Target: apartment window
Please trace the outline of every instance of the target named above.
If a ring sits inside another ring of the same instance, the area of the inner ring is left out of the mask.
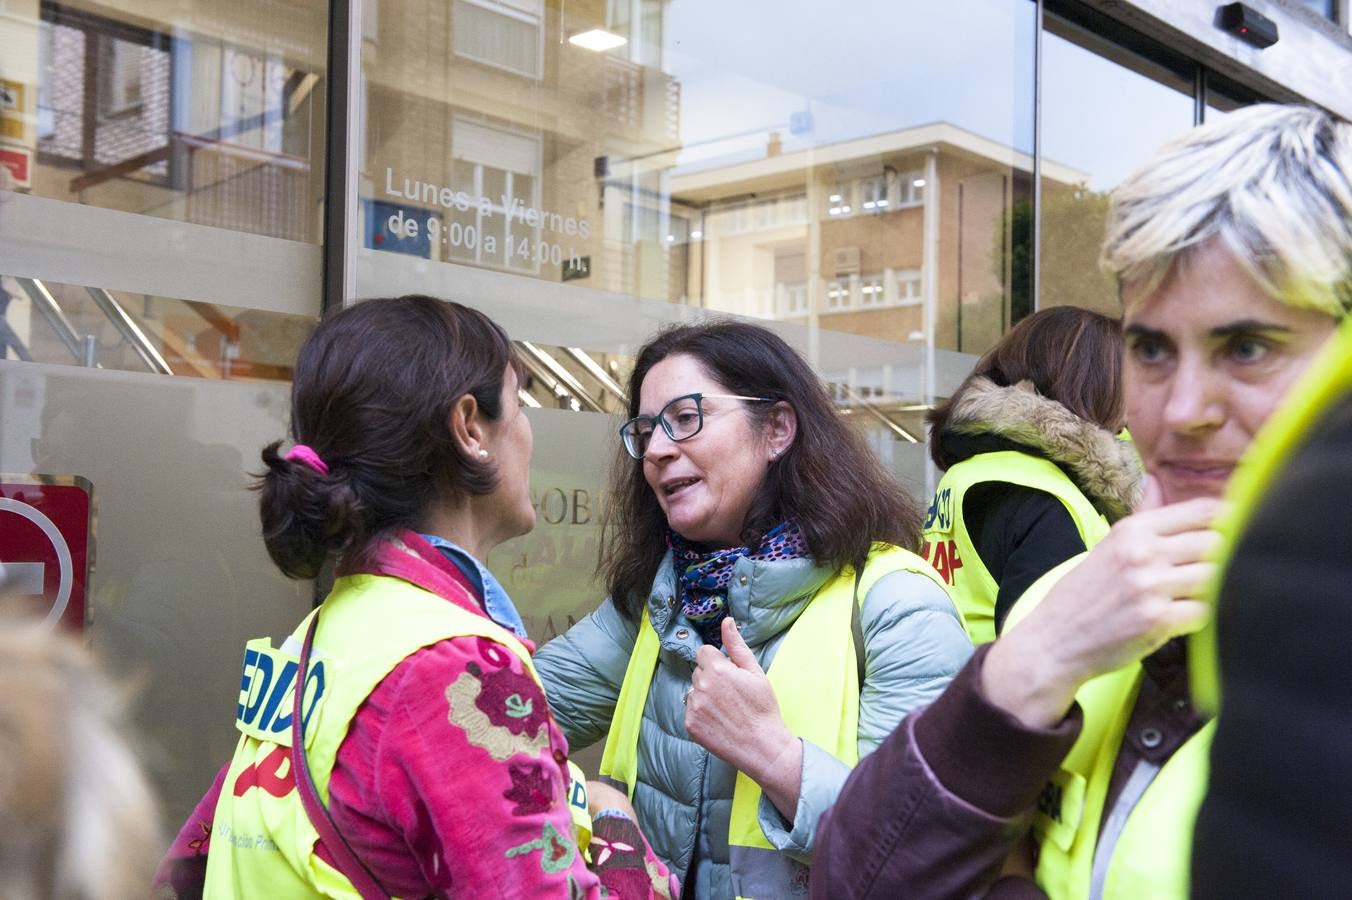
[[[887,189],[887,181],[884,176],[865,179],[860,182],[860,199],[862,212],[877,213],[888,211],[889,201]]]
[[[542,78],[543,46],[543,0],[454,0],[454,52],[460,56],[535,79]]]
[[[195,49],[195,54],[203,61],[216,56],[219,65],[221,90],[218,116],[223,122],[232,142],[278,154],[286,152],[284,124],[277,112],[289,102],[287,83],[297,83],[301,75],[276,55],[263,55],[243,48],[231,46],[214,47],[204,43]]]
[[[79,159],[78,145],[79,135],[82,125],[76,117],[83,105],[82,86],[73,75],[62,71],[60,64],[65,63],[66,70],[72,68],[71,62],[79,60],[82,80],[85,34],[74,28],[66,28],[67,59],[61,59],[62,53],[57,43],[58,27],[43,19],[39,24],[39,78],[37,98],[38,110],[38,136],[43,152],[56,156]],[[66,74],[66,93],[73,96],[66,104],[72,108],[57,111],[55,95],[59,89],[57,81],[60,74]],[[57,139],[59,115],[65,118],[76,118],[67,124],[69,152],[59,154],[60,143]]]
[[[903,270],[896,274],[897,303],[904,305],[912,305],[923,301],[923,287],[922,274],[920,270]]]
[[[93,183],[102,183],[108,170],[135,158],[144,162],[125,176],[158,183],[167,177],[170,139],[171,79],[170,43],[166,35],[54,6],[44,6],[38,49],[38,151],[46,157],[80,164],[100,178]]]
[[[780,317],[793,317],[806,315],[808,311],[808,292],[806,283],[776,283],[775,288],[775,314]]]
[[[843,278],[831,280],[827,284],[826,295],[828,311],[839,311],[848,309],[851,304],[851,293],[849,281]]]
[[[899,207],[920,205],[924,203],[926,182],[923,170],[914,170],[897,177],[894,191],[889,191],[889,175],[882,175],[841,182],[827,196],[827,218],[841,218],[857,214],[872,214],[888,212]]]
[[[840,182],[835,189],[828,194],[827,200],[828,204],[827,209],[828,217],[842,217],[852,214],[853,208],[851,201],[852,187],[851,182]]]
[[[774,314],[788,317],[805,315],[808,311],[808,302],[806,252],[800,247],[776,249],[774,265],[775,298],[774,307]]]
[[[763,205],[764,214],[758,219],[758,225],[768,228],[777,228],[792,225],[806,224],[806,198],[804,194],[791,194],[776,197]]]
[[[99,43],[99,72],[98,115],[103,120],[137,114],[142,106],[142,84],[143,54],[156,52],[144,46],[109,37]]]
[[[551,221],[550,211],[539,209],[540,142],[538,137],[457,118],[452,127],[453,182],[486,202],[449,210],[442,242],[444,259],[492,265],[517,271],[538,272],[542,264],[558,266],[563,260],[555,257],[558,242],[542,240],[542,228]]]
[[[865,276],[860,283],[860,304],[864,307],[876,307],[884,305],[885,300],[883,278],[879,276]]]
[[[919,205],[924,203],[927,184],[924,171],[919,169],[901,174],[898,178],[898,199],[899,205],[908,206]]]

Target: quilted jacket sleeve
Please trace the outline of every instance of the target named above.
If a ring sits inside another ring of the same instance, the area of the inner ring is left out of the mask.
[[[813,898],[929,898],[1038,896],[1037,886],[1008,879],[986,895],[1010,849],[1026,830],[1040,790],[1077,739],[1084,719],[1078,706],[1051,729],[1030,729],[988,700],[981,687],[981,666],[991,644],[981,648],[935,702],[910,716],[851,775],[836,804],[821,820],[813,868]]]
[[[861,611],[867,662],[865,683],[861,692],[859,727],[859,753],[861,758],[876,749],[907,714],[935,700],[972,655],[973,648],[949,595],[936,583],[925,576],[903,571],[881,578],[866,597]]]
[[[637,625],[623,618],[611,600],[607,599],[594,611],[586,616],[567,631],[541,647],[533,657],[537,671],[545,687],[549,704],[574,753],[604,738],[609,729],[620,688],[637,635]]]
[[[928,577],[903,571],[880,578],[865,598],[861,611],[866,657],[865,683],[861,689],[858,746],[861,758],[875,750],[909,713],[931,702],[939,695],[971,656],[972,646],[947,593]],[[817,823],[836,800],[851,770],[827,751],[804,741],[803,771],[797,811],[791,824],[763,797],[760,809],[760,823],[770,843],[805,862],[811,861]]]

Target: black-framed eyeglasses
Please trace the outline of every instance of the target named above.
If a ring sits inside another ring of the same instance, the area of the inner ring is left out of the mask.
[[[769,398],[719,394],[691,393],[673,399],[654,416],[637,416],[624,423],[619,430],[625,449],[633,459],[643,459],[655,428],[660,424],[663,430],[674,443],[688,439],[701,432],[704,419],[703,400],[707,398],[737,400],[749,402],[769,403],[776,402]]]

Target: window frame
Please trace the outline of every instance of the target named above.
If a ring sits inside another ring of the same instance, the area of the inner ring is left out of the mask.
[[[534,26],[536,34],[534,58],[535,72],[526,72],[501,62],[485,58],[456,48],[456,37],[459,33],[459,24],[452,24],[451,52],[456,56],[493,69],[536,81],[543,81],[545,77],[544,50],[545,4],[540,0],[538,12],[527,10],[524,5],[503,0],[451,0],[452,22],[457,22],[454,15],[457,4],[472,6],[487,12]]]

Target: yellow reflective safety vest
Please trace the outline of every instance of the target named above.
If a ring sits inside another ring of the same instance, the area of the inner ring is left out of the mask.
[[[266,637],[247,643],[235,724],[241,734],[215,811],[204,893],[205,898],[310,897],[358,898],[354,885],[314,853],[319,837],[303,806],[290,765],[291,722],[299,654],[313,612],[296,628],[282,650],[274,650]],[[479,636],[491,639],[517,655],[537,682],[529,652],[516,636],[487,618],[400,579],[372,574],[340,577],[323,605],[304,689],[305,742],[308,766],[320,799],[327,805],[329,780],[337,752],[359,707],[387,674],[417,649],[454,637]],[[580,840],[591,836],[584,780],[574,767],[569,801]]]
[[[858,762],[859,673],[862,662],[857,657],[853,622],[857,621],[855,570],[848,565],[821,587],[786,633],[766,673],[789,732],[827,751],[852,767]],[[805,892],[806,885],[794,883],[803,867],[770,845],[758,821],[762,788],[744,773],[737,772],[728,835],[733,887],[737,898],[774,898]],[[660,651],[660,638],[644,615],[620,691],[599,774],[626,790],[631,800],[637,784],[639,730]],[[917,554],[889,545],[875,544],[857,586],[859,605],[879,579],[898,570],[919,573],[943,585],[936,573]]]
[[[1040,490],[1057,498],[1067,509],[1086,548],[1091,548],[1109,532],[1109,522],[1064,472],[1049,460],[1022,452],[1009,450],[977,454],[950,467],[938,485],[924,524],[924,546],[922,554],[947,582],[966,621],[969,636],[978,645],[992,641],[996,638],[995,613],[998,585],[979,556],[962,514],[963,500],[967,491],[980,483],[999,482]]]
[[[1337,331],[1261,430],[1242,459],[1226,490],[1227,516],[1216,526],[1222,534],[1222,544],[1217,557],[1219,577],[1212,584],[1209,599],[1216,603],[1227,565],[1247,525],[1267,495],[1267,489],[1273,482],[1289,456],[1300,446],[1329,409],[1352,389],[1352,318],[1344,320]],[[1189,638],[1190,672],[1194,701],[1199,709],[1215,713],[1219,707],[1220,699],[1215,626],[1213,621]]]
[[[1206,788],[1208,760],[1216,722],[1208,722],[1157,769],[1144,763],[1130,776],[1112,811],[1104,809],[1108,787],[1145,672],[1139,662],[1088,681],[1075,695],[1084,717],[1083,729],[1073,747],[1039,797],[1032,828],[1038,847],[1037,882],[1052,900],[1183,900],[1187,899],[1193,827]],[[1065,574],[1084,559],[1082,553],[1056,567],[1032,585],[1009,614],[1005,632],[1015,628]]]

